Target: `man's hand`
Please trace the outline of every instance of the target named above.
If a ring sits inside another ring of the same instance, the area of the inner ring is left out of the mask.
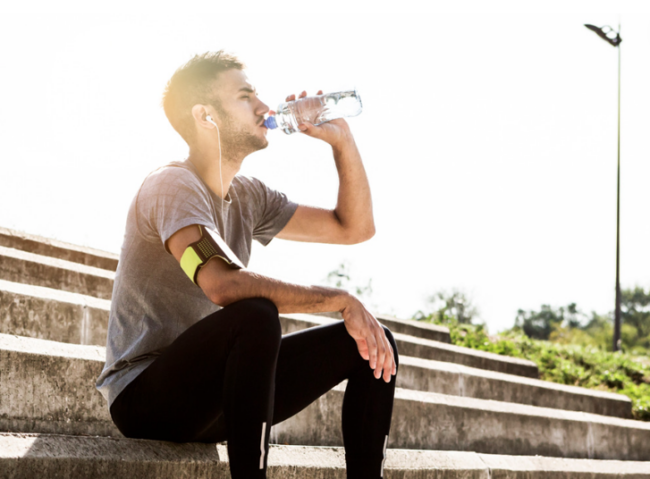
[[[391,376],[397,374],[393,349],[385,334],[383,327],[371,313],[367,311],[363,304],[353,296],[349,296],[346,306],[340,311],[343,317],[347,331],[356,342],[359,352],[364,359],[369,361],[369,365],[374,371],[375,378],[379,379],[382,375],[385,382],[390,382]]]
[[[353,139],[348,123],[342,118],[329,121],[317,126],[307,122],[302,123],[298,127],[304,134],[324,141],[335,148],[339,148]],[[296,98],[295,94],[287,96],[286,101],[294,101]],[[307,92],[303,91],[298,98],[303,98],[307,96]],[[316,94],[320,96],[323,92],[320,89]],[[269,114],[274,115],[275,111],[270,111]]]

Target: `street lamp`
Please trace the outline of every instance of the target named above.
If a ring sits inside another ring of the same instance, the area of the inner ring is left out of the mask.
[[[613,351],[619,351],[621,344],[620,334],[621,326],[621,307],[620,270],[620,142],[620,132],[621,76],[621,52],[620,43],[623,41],[620,35],[621,27],[619,22],[618,29],[618,33],[609,26],[598,27],[585,23],[585,27],[593,31],[600,37],[614,47],[618,49],[618,152],[617,175],[617,222],[616,245],[616,288],[615,315],[613,343]]]

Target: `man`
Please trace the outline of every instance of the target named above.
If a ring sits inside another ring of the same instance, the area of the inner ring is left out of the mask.
[[[349,478],[381,478],[391,418],[398,358],[394,339],[352,294],[334,288],[294,285],[246,270],[253,238],[265,245],[275,236],[286,240],[346,244],[362,242],[375,235],[369,184],[348,123],[341,119],[318,126],[301,124],[301,132],[330,144],[341,182],[335,211],[298,205],[254,178],[237,175],[245,156],[268,145],[263,119],[270,109],[258,98],[238,59],[221,51],[196,56],[176,71],[166,87],[163,104],[168,120],[189,145],[189,158],[157,169],[145,179],[130,208],[113,293],[107,340],[107,361],[96,385],[108,402],[112,418],[124,436],[182,442],[227,442],[232,478],[266,478],[269,428],[297,413],[341,381],[348,380],[342,411],[342,426]],[[344,321],[282,336],[278,313],[312,313],[340,311]]]

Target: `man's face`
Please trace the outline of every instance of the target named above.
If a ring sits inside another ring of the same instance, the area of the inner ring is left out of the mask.
[[[269,146],[266,137],[267,129],[263,124],[265,114],[269,112],[269,107],[258,98],[255,89],[249,82],[243,70],[231,69],[220,74],[215,87],[218,104],[214,105],[218,117],[217,121],[219,125],[222,145],[230,149],[246,155]]]

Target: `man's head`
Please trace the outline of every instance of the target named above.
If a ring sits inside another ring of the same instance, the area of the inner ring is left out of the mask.
[[[266,128],[261,126],[265,114],[269,111],[268,107],[258,99],[255,90],[250,84],[243,70],[244,66],[235,56],[219,51],[195,56],[177,70],[167,84],[163,97],[163,105],[165,113],[173,127],[191,147],[197,145],[206,134],[216,138],[215,128],[206,121],[208,114],[219,126],[222,146],[232,151],[245,154],[267,147]]]

